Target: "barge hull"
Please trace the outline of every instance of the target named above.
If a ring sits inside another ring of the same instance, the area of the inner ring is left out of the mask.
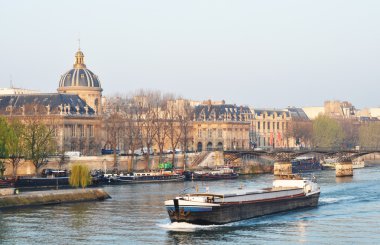
[[[184,222],[201,225],[222,224],[258,217],[265,215],[299,209],[304,208],[317,206],[320,193],[318,192],[307,196],[303,195],[298,197],[292,197],[275,200],[245,203],[221,203],[220,206],[213,206],[211,211],[195,212],[191,210],[187,210],[182,207],[178,207],[177,209],[168,208],[168,211],[171,222]]]
[[[130,184],[149,183],[160,183],[165,182],[163,183],[170,182],[180,182],[185,180],[185,178],[184,176],[180,176],[178,177],[160,178],[161,177],[151,178],[134,178],[136,179],[130,178],[120,178],[109,182],[109,183],[114,184]]]

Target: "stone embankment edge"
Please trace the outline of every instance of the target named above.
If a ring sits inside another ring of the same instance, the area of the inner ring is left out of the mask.
[[[33,192],[29,192],[16,195],[12,195],[0,196],[0,210],[6,209],[19,208],[29,207],[34,206],[49,205],[67,203],[85,202],[92,201],[99,201],[111,198],[108,193],[101,189],[93,189],[89,188],[87,189],[81,189],[59,190],[39,191]]]

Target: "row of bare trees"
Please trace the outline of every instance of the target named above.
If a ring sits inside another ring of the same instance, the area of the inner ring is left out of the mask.
[[[105,128],[107,145],[113,150],[115,167],[118,167],[117,164],[116,150],[121,150],[132,155],[132,157],[128,167],[130,171],[133,167],[134,157],[135,153],[144,155],[147,169],[154,167],[149,165],[150,159],[150,155],[154,153],[159,155],[159,163],[163,158],[163,154],[169,150],[172,154],[171,160],[174,165],[176,149],[180,148],[185,154],[188,149],[189,143],[191,140],[191,134],[193,110],[188,101],[175,96],[171,94],[163,94],[158,91],[139,90],[138,93],[111,97],[107,103],[103,124]]]
[[[356,119],[336,119],[325,116],[319,116],[312,121],[308,120],[293,120],[289,125],[287,132],[287,136],[296,139],[296,143],[305,147],[336,148],[353,148],[357,146],[364,148],[380,149],[380,122],[376,121],[365,122],[361,122]]]

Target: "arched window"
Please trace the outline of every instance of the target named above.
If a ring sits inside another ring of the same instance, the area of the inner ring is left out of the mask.
[[[207,151],[212,151],[212,149],[213,147],[211,142],[208,142],[207,147]]]
[[[222,142],[218,142],[217,147],[217,149],[221,151],[222,149],[223,151],[223,143]]]
[[[94,101],[94,107],[96,108],[93,108],[97,111],[96,112],[100,111],[98,110],[99,108],[98,109],[99,102],[97,97]]]
[[[197,151],[200,152],[203,150],[202,147],[203,149],[202,144],[201,142],[198,142],[197,147]]]

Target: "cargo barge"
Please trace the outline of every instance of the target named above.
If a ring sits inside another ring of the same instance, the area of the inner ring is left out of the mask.
[[[243,220],[270,214],[292,210],[301,208],[314,207],[318,205],[320,189],[315,180],[304,179],[294,175],[290,175],[285,179],[274,180],[272,187],[254,191],[242,190],[238,190],[233,192],[213,193],[208,192],[187,194],[182,195],[170,200],[165,201],[165,205],[171,222],[184,222],[201,225],[222,224]]]

